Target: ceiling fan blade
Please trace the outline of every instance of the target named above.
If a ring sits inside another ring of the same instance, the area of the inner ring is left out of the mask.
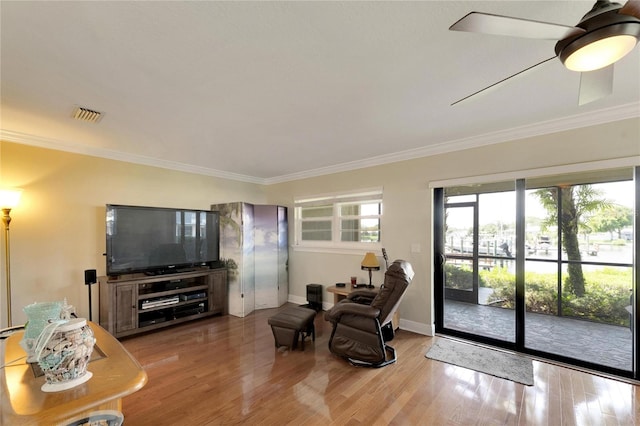
[[[471,94],[452,103],[451,106],[455,105],[461,102],[481,93],[487,90],[503,83],[510,79],[526,72],[527,71],[531,70],[531,69],[556,58],[556,56],[552,57],[544,60],[518,72],[507,77],[501,80]]]
[[[640,0],[628,0],[626,4],[618,11],[619,14],[623,14],[632,16],[636,18],[640,19]]]
[[[581,28],[517,18],[478,12],[471,12],[452,25],[448,30],[470,32],[526,38],[553,40],[560,40],[570,36],[578,35],[587,32]]]
[[[607,96],[612,93],[613,85],[613,75],[614,65],[612,64],[608,66],[594,71],[581,73],[579,99],[578,104],[581,106]]]

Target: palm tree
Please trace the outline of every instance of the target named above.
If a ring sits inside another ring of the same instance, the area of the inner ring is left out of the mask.
[[[568,275],[565,280],[565,289],[580,298],[585,295],[585,282],[582,268],[578,237],[579,228],[584,227],[588,214],[602,208],[606,208],[610,203],[602,198],[603,194],[590,185],[567,185],[540,189],[534,192],[548,213],[548,217],[543,221],[543,226],[556,225],[560,227],[562,244],[569,262],[567,267]],[[560,207],[560,217],[558,220],[558,207]]]

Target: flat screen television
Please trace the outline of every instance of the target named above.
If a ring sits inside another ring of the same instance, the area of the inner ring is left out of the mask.
[[[190,268],[206,266],[212,267],[219,262],[219,213],[212,211],[118,205],[108,204],[106,208],[106,269],[109,276],[144,272],[150,274],[157,274],[183,271]]]

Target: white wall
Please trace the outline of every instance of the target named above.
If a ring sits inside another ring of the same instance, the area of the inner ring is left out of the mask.
[[[209,210],[211,204],[241,200],[256,203],[265,203],[264,188],[258,185],[180,172],[11,143],[3,141],[0,146],[0,185],[23,188],[21,203],[11,213],[11,272],[13,324],[21,324],[27,320],[21,308],[31,303],[67,299],[81,316],[88,316],[88,293],[84,281],[84,269],[97,269],[98,275],[105,274],[105,203],[201,209]],[[2,258],[0,305],[0,325],[6,326],[4,252]],[[97,320],[98,309],[97,284],[93,290],[93,319]]]
[[[294,197],[382,186],[384,190],[383,203],[382,242],[391,260],[401,258],[411,262],[416,272],[414,280],[400,307],[401,328],[427,333],[433,330],[434,317],[431,282],[432,269],[431,202],[430,182],[476,176],[523,171],[532,169],[635,156],[640,155],[640,119],[631,119],[618,122],[451,153],[405,161],[392,164],[267,186],[267,195],[270,202],[292,207]],[[351,275],[365,276],[359,267],[364,252],[352,255],[302,252],[294,249],[290,254],[290,299],[298,301],[306,298],[306,283],[321,283],[324,288],[337,282],[347,281]],[[382,272],[374,272],[374,280],[382,283]],[[324,290],[323,300],[332,302],[333,296]],[[290,234],[293,235],[293,215],[290,214]],[[412,252],[412,246],[421,248],[419,253]]]
[[[83,317],[88,315],[88,300],[83,275],[84,269],[97,269],[99,274],[104,274],[105,228],[104,205],[110,203],[208,209],[210,204],[237,201],[286,205],[290,208],[290,235],[293,235],[293,199],[298,196],[376,187],[384,187],[383,245],[392,259],[401,258],[412,262],[416,276],[400,308],[401,327],[427,333],[431,332],[434,319],[431,280],[431,199],[429,183],[435,181],[626,157],[640,156],[640,119],[636,118],[618,122],[391,164],[266,186],[209,177],[5,142],[0,143],[0,184],[25,189],[20,205],[12,211],[11,240],[13,303],[13,323],[18,324],[26,320],[21,307],[36,301],[59,300],[65,296]],[[358,267],[364,252],[351,255],[303,252],[290,250],[290,300],[306,300],[306,283],[318,283],[326,287],[356,274],[363,282],[368,275]],[[0,326],[5,324],[4,255],[0,259],[2,280]],[[383,272],[374,272],[374,282],[382,282]],[[92,310],[97,316],[97,296]],[[333,300],[325,291],[324,302]],[[420,248],[420,252],[411,252],[412,245]]]

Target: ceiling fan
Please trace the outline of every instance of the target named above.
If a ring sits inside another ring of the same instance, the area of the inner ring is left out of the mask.
[[[624,5],[606,0],[598,0],[590,11],[573,27],[563,25],[479,12],[471,12],[452,25],[448,30],[549,40],[557,40],[555,47],[555,55],[463,98],[453,103],[454,105],[520,74],[557,57],[567,69],[581,73],[578,105],[583,105],[609,95],[612,91],[613,81],[613,67],[616,62],[634,49],[640,37],[640,0],[630,0]]]

